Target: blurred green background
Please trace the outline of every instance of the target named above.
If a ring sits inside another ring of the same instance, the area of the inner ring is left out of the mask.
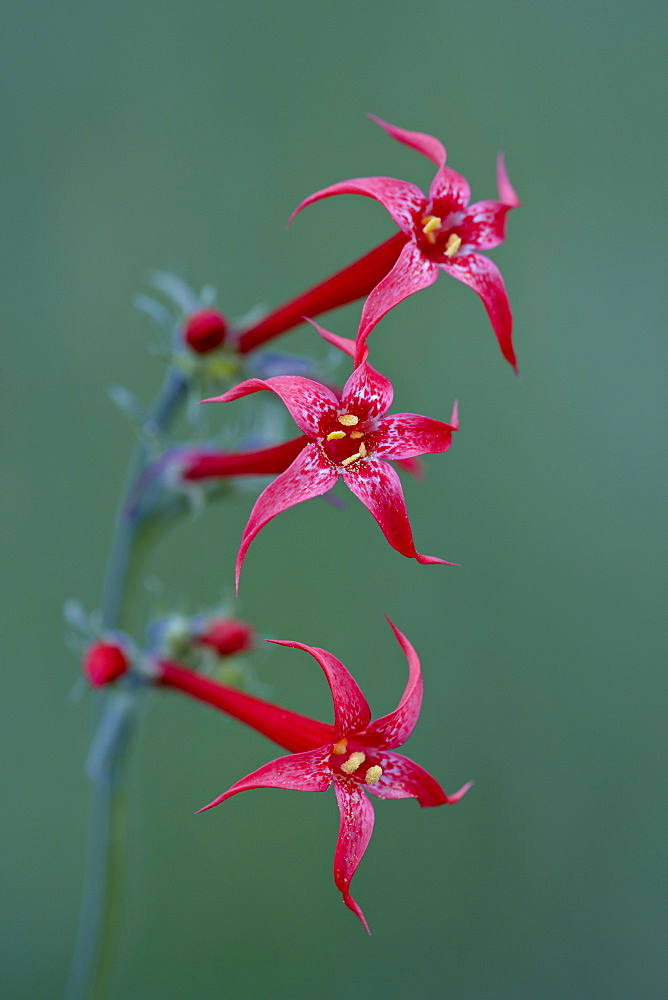
[[[82,766],[91,734],[88,701],[70,699],[79,664],[63,642],[62,604],[71,595],[96,606],[110,529],[134,432],[105,395],[108,384],[122,383],[148,402],[161,379],[161,363],[149,354],[150,323],[131,306],[152,268],[172,269],[194,284],[214,283],[224,312],[238,316],[259,302],[275,305],[390,236],[394,227],[380,205],[344,197],[313,206],[286,232],[287,214],[308,192],[352,175],[385,174],[428,184],[432,165],[387,138],[363,113],[440,136],[477,200],[494,196],[494,157],[501,147],[524,206],[509,218],[509,241],[491,254],[503,270],[515,314],[520,379],[503,362],[474,292],[446,278],[393,311],[371,339],[374,363],[395,382],[395,408],[446,418],[459,397],[462,429],[449,456],[429,458],[426,482],[404,484],[419,550],[462,562],[462,569],[418,566],[392,552],[361,505],[351,500],[343,513],[318,500],[286,513],[257,539],[247,561],[238,611],[264,634],[325,646],[350,666],[377,715],[395,707],[406,667],[381,614],[389,613],[418,646],[427,679],[424,712],[407,751],[453,790],[472,777],[477,786],[457,808],[420,811],[413,801],[376,803],[376,832],[353,886],[374,932],[370,940],[343,905],[330,877],[337,822],[334,796],[265,791],[243,796],[202,817],[193,811],[275,753],[262,737],[174,694],[154,697],[133,754],[131,781],[132,850],[114,998],[441,998],[485,1000],[664,997],[661,853],[665,844],[666,794],[656,772],[662,755],[665,683],[659,657],[666,556],[661,527],[665,338],[659,331],[659,194],[665,187],[665,151],[657,135],[663,4],[578,1],[251,2],[148,0],[23,2],[6,6],[2,37],[3,142],[2,227],[4,615],[4,759],[3,996],[39,1000],[61,996],[72,948],[83,872],[88,790]],[[248,494],[181,526],[161,542],[151,566],[169,595],[209,605],[231,590],[232,558],[251,503]],[[256,664],[279,703],[330,719],[325,680],[301,654],[275,649]],[[325,354],[313,334],[300,329],[274,346]],[[326,317],[326,326],[352,337],[359,304]]]

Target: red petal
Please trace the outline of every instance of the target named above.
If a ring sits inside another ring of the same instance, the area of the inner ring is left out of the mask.
[[[446,204],[439,206],[444,215],[446,207],[450,212],[463,209],[468,204],[470,197],[470,188],[466,179],[460,174],[446,166],[442,166],[437,172],[430,186],[429,193],[429,200]]]
[[[415,650],[407,638],[388,617],[389,623],[407,659],[409,667],[409,679],[398,707],[391,713],[371,723],[367,732],[381,738],[373,741],[375,746],[394,748],[403,744],[408,738],[415,727],[421,708],[423,693],[423,684],[419,659]]]
[[[415,215],[424,211],[426,199],[422,191],[414,185],[408,182],[392,178],[379,176],[381,177],[355,178],[337,183],[314,193],[303,201],[293,212],[288,220],[288,224],[307,206],[319,200],[338,194],[355,194],[367,196],[376,199],[384,206],[400,229],[407,235],[413,234]]]
[[[242,538],[236,561],[236,585],[238,590],[239,578],[244,558],[251,543],[262,528],[281,511],[313,497],[321,495],[331,489],[337,480],[338,474],[334,467],[324,459],[317,445],[308,444],[288,469],[274,480],[259,496],[252,510]]]
[[[359,461],[344,470],[342,474],[346,484],[368,509],[376,520],[391,546],[405,556],[413,558],[424,565],[434,563],[455,565],[439,558],[422,555],[416,552],[399,477],[395,470],[384,461],[369,459]]]
[[[463,797],[471,786],[472,782],[467,783],[462,789],[450,796],[446,795],[441,786],[430,773],[405,756],[386,750],[379,757],[382,763],[383,773],[378,781],[373,784],[365,786],[367,791],[383,799],[416,798],[422,807],[437,806],[443,804],[453,804]]]
[[[384,416],[392,403],[393,395],[393,387],[389,379],[379,373],[366,362],[361,362],[355,369],[348,379],[342,391],[341,398],[341,406],[359,411],[360,417],[364,414],[371,419]]]
[[[420,152],[440,168],[446,163],[446,151],[441,142],[429,134],[406,130],[392,125],[372,114],[367,115],[378,124],[394,139]]]
[[[362,360],[362,348],[370,332],[381,319],[394,307],[409,296],[431,285],[438,278],[438,266],[423,256],[415,243],[409,242],[402,250],[394,267],[372,291],[366,300],[363,309],[357,339],[357,364]]]
[[[291,752],[299,752],[334,743],[337,738],[334,727],[283,708],[247,693],[216,682],[190,669],[185,669],[178,664],[160,660],[156,666],[159,671],[156,682],[163,686],[176,689],[231,716],[244,723]]]
[[[322,648],[310,646],[294,641],[267,640],[277,644],[303,650],[313,656],[322,668],[331,689],[335,713],[335,727],[337,731],[337,739],[346,734],[366,728],[371,718],[371,713],[367,702],[357,683],[344,665],[334,656]]]
[[[482,250],[494,248],[505,240],[506,218],[511,207],[495,201],[482,201],[469,206],[458,229],[463,242],[467,246]]]
[[[334,785],[340,812],[340,826],[334,861],[334,876],[336,885],[342,893],[345,904],[356,914],[369,933],[369,928],[361,909],[348,891],[350,883],[369,843],[373,831],[374,821],[374,813],[372,805],[359,785],[352,781],[337,778]]]
[[[452,442],[452,433],[456,428],[446,423],[411,413],[393,413],[383,419],[377,433],[377,443],[374,450],[375,456],[388,460],[402,460],[425,454],[442,453],[448,450]]]
[[[397,465],[405,472],[420,480],[424,479],[424,464],[417,458],[411,458],[409,459],[405,459],[397,460]]]
[[[499,152],[497,159],[497,187],[499,196],[499,200],[511,208],[515,208],[520,207],[521,203],[509,179],[506,169],[504,156],[503,152]]]
[[[214,807],[241,791],[264,787],[282,788],[290,790],[325,791],[333,780],[330,765],[331,745],[317,749],[276,759],[253,772],[233,785],[224,793],[197,812],[202,812]]]
[[[234,453],[227,453],[220,451],[204,452],[192,452],[182,460],[181,479],[189,481],[244,475],[256,475],[279,474],[287,469],[310,439],[303,435],[289,441],[260,450]]]
[[[497,267],[488,257],[474,253],[456,257],[446,264],[439,265],[441,269],[473,288],[481,298],[488,314],[504,358],[517,370],[515,354],[512,343],[512,316],[503,279]]]
[[[303,318],[312,325],[324,340],[353,358],[355,357],[356,349],[356,341],[348,338],[337,335],[327,330],[308,317]]]
[[[303,432],[311,437],[317,436],[321,420],[339,407],[339,401],[331,390],[317,382],[300,376],[279,376],[265,380],[252,378],[239,384],[220,396],[207,399],[202,402],[229,401],[263,390],[270,390],[277,394],[285,404],[295,422]]]

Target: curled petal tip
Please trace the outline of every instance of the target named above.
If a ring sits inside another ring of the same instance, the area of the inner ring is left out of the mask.
[[[437,564],[447,565],[461,568],[461,564],[445,560],[440,558],[417,554],[416,558],[419,563],[424,565]]]
[[[497,186],[500,201],[511,208],[516,208],[521,206],[521,202],[510,180],[506,169],[504,152],[500,151],[497,156]]]
[[[211,802],[203,807],[195,811],[195,815],[202,813],[212,808],[218,804],[220,800],[216,799]]]
[[[454,400],[453,408],[450,420],[450,424],[454,430],[459,430],[459,421],[458,404],[458,400]]]
[[[474,784],[473,779],[464,785],[456,792],[451,795],[447,795],[447,803],[452,804],[456,803],[462,799]]]
[[[349,893],[343,893],[343,900],[345,904],[359,919],[366,930],[367,934],[371,933],[368,924],[361,908]]]

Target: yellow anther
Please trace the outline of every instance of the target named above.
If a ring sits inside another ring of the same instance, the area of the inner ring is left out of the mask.
[[[362,441],[359,446],[359,453],[360,457],[365,458],[367,455],[367,450],[365,445]]]
[[[348,740],[344,737],[338,742],[334,745],[332,749],[335,754],[341,755],[345,754],[347,750]]]
[[[427,238],[428,241],[433,244],[436,240],[435,230],[439,229],[442,223],[442,219],[433,215],[429,215],[422,218],[423,227],[422,231]]]
[[[341,765],[341,770],[348,774],[354,773],[366,759],[366,755],[362,751],[352,752],[347,761],[343,762]]]
[[[351,439],[358,439],[363,437],[364,436],[364,432],[357,430],[355,431],[351,431],[350,434]]]
[[[382,768],[378,765],[374,765],[367,770],[365,776],[365,782],[369,784],[374,784],[379,780],[383,773]]]
[[[362,457],[361,452],[358,452],[348,457],[341,462],[341,465],[345,467],[349,465],[357,460]]]
[[[327,441],[334,440],[338,440],[343,439],[346,435],[346,431],[333,431],[327,435]]]
[[[462,243],[462,239],[454,233],[451,233],[447,240],[446,247],[444,252],[446,256],[451,257],[455,255],[459,249]]]
[[[359,419],[356,415],[345,413],[338,417],[338,422],[345,426],[354,426],[359,423]]]

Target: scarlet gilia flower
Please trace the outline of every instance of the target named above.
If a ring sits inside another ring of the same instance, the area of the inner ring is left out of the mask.
[[[211,648],[221,657],[225,657],[251,650],[255,644],[255,634],[252,626],[242,621],[229,618],[215,618],[209,620],[203,630],[196,636],[195,644]]]
[[[188,318],[183,335],[185,343],[195,352],[199,354],[205,354],[221,346],[225,339],[228,328],[228,322],[220,312],[210,309],[197,312]]]
[[[391,546],[402,554],[423,564],[446,563],[443,559],[419,554],[415,548],[399,477],[387,461],[410,459],[419,455],[447,451],[458,425],[456,404],[449,424],[415,414],[405,413],[386,415],[394,396],[391,382],[364,362],[353,371],[339,396],[327,387],[304,377],[292,376],[246,380],[222,395],[205,401],[229,401],[263,390],[270,390],[280,397],[306,438],[306,443],[293,463],[267,487],[256,501],[243,534],[236,562],[237,589],[242,564],[251,542],[263,527],[282,510],[331,490],[340,476],[373,515]]]
[[[102,687],[114,681],[129,670],[129,662],[121,647],[113,643],[97,642],[92,645],[86,650],[82,665],[83,673],[92,687]]]
[[[333,695],[335,719],[333,727],[212,681],[169,662],[156,663],[156,682],[162,685],[176,688],[241,720],[292,753],[273,760],[236,783],[199,812],[208,810],[241,791],[263,787],[324,792],[333,782],[340,810],[340,826],[334,861],[334,880],[346,904],[369,930],[363,912],[350,893],[350,883],[368,845],[374,825],[374,811],[366,793],[382,799],[414,798],[424,807],[458,802],[472,785],[471,781],[448,797],[434,777],[410,759],[393,751],[410,737],[419,716],[424,691],[418,656],[408,639],[390,622],[392,629],[409,662],[409,681],[396,711],[372,722],[370,709],[356,681],[338,659],[323,649],[289,641],[271,641],[308,652],[322,667]]]
[[[359,363],[362,348],[370,332],[386,313],[404,299],[435,282],[441,271],[451,275],[474,289],[483,301],[504,357],[516,368],[516,358],[512,343],[512,316],[502,276],[494,263],[476,251],[496,248],[505,238],[506,216],[509,210],[519,206],[520,202],[509,180],[501,153],[497,162],[497,182],[499,201],[482,201],[469,206],[470,188],[465,178],[446,166],[446,151],[440,141],[429,135],[398,128],[370,115],[391,137],[421,153],[437,165],[438,169],[427,195],[411,183],[387,177],[354,178],[322,189],[304,200],[292,214],[291,220],[307,205],[329,196],[348,193],[364,195],[378,200],[388,211],[407,239],[393,269],[373,288],[364,305],[357,341]]]

